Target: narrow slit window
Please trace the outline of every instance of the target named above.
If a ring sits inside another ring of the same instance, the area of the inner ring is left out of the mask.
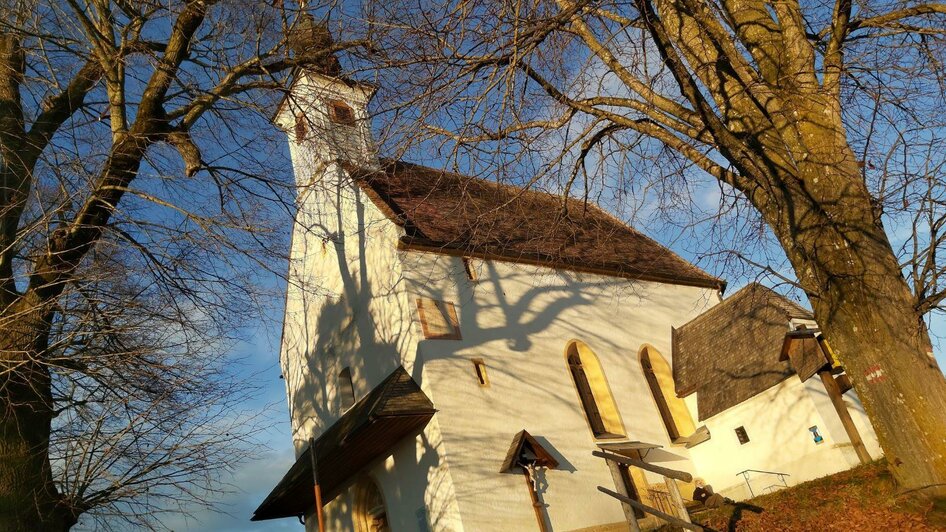
[[[295,143],[300,143],[306,138],[307,132],[307,128],[305,116],[301,114],[295,116],[294,130],[295,138]]]
[[[329,117],[332,122],[343,125],[355,125],[355,117],[353,109],[343,101],[333,100],[328,102]]]
[[[472,259],[465,257],[462,259],[464,270],[468,279],[472,281],[477,281],[477,275]]]
[[[417,306],[424,337],[428,339],[461,340],[460,330],[455,307],[452,303],[423,298],[417,298]]]
[[[607,432],[586,374],[580,360],[579,356],[576,354],[568,358],[569,366],[584,410],[587,417],[593,433],[596,437],[606,435]]]
[[[747,444],[750,440],[747,434],[746,429],[742,426],[735,428],[735,432],[739,441],[741,445]]]
[[[350,367],[345,367],[340,373],[338,379],[338,393],[340,397],[342,412],[354,405],[355,399]]]
[[[472,362],[474,366],[475,375],[480,386],[483,387],[488,387],[490,385],[485,362],[481,359],[473,359]]]

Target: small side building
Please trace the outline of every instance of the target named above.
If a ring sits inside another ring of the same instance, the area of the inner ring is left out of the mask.
[[[737,500],[841,471],[882,454],[875,433],[843,369],[832,363],[828,342],[820,333],[812,313],[768,288],[753,282],[673,332],[673,376],[677,395],[684,398],[691,412],[696,412],[706,439],[692,446],[689,453],[698,472],[722,494]]]

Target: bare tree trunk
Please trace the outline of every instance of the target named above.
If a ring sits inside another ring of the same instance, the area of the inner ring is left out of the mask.
[[[832,280],[831,289],[822,291],[820,297],[812,298],[816,318],[846,368],[872,422],[891,469],[901,488],[906,491],[920,491],[933,495],[946,495],[946,380],[929,351],[929,338],[914,307],[914,299],[900,273],[895,257],[885,238],[877,243],[871,253],[876,258],[887,257],[878,267],[885,265],[887,271],[863,277],[839,278]]]
[[[798,162],[796,175],[778,177],[778,186],[769,189],[777,198],[778,207],[756,204],[781,242],[801,284],[806,291],[820,326],[849,374],[877,434],[893,474],[903,492],[921,492],[928,495],[946,495],[946,379],[932,356],[928,334],[911,292],[859,170],[856,160],[847,143],[839,117],[816,106],[799,121],[799,130],[809,142],[791,157]]]
[[[58,493],[53,480],[49,457],[49,439],[53,410],[50,375],[48,368],[39,360],[39,356],[46,347],[49,329],[49,316],[37,309],[16,305],[8,309],[10,314],[21,313],[16,319],[2,320],[10,326],[0,339],[0,402],[3,406],[0,412],[0,530],[12,532],[42,530],[68,530],[75,522],[73,515]]]

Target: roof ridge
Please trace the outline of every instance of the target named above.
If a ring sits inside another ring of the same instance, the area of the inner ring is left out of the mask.
[[[677,328],[678,331],[682,331],[692,325],[699,323],[713,315],[728,308],[732,304],[739,301],[748,295],[759,289],[764,290],[764,294],[768,297],[776,297],[775,303],[779,306],[783,301],[791,305],[805,314],[810,314],[810,312],[799,305],[795,302],[780,294],[770,287],[764,285],[756,281],[752,281],[729,296],[725,298],[718,304],[714,306]],[[789,312],[786,312],[787,318],[795,317]]]

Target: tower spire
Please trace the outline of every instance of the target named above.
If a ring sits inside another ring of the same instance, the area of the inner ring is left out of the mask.
[[[297,58],[312,60],[305,68],[327,76],[337,77],[341,71],[340,64],[337,57],[331,50],[334,43],[326,21],[317,22],[311,14],[305,12],[298,20],[290,32],[288,38],[288,46]]]

